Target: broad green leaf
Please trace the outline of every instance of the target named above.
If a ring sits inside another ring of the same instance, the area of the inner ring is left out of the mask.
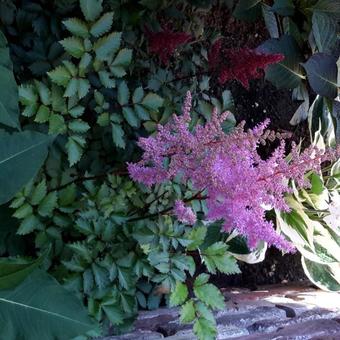
[[[7,289],[12,289],[19,284],[40,265],[43,261],[45,254],[34,260],[30,261],[23,259],[17,258],[13,259],[7,258],[0,258],[0,290]]]
[[[195,296],[208,306],[214,309],[223,309],[225,305],[224,302],[224,298],[222,294],[218,288],[214,285],[209,283],[207,283],[199,286],[195,285],[194,290]]]
[[[313,7],[312,12],[317,11],[322,12],[335,17],[337,19],[339,19],[340,17],[340,4],[338,0],[319,0]]]
[[[148,93],[143,99],[141,103],[144,106],[150,110],[158,110],[163,104],[164,100],[158,95],[154,93]]]
[[[192,322],[195,318],[196,317],[195,312],[195,308],[193,300],[189,300],[181,307],[180,314],[180,319],[181,323],[188,323]]]
[[[188,290],[187,285],[181,282],[177,282],[175,288],[171,293],[170,298],[170,305],[173,306],[181,305],[182,304],[187,300],[188,296]]]
[[[113,123],[111,124],[112,130],[112,136],[114,144],[118,147],[124,149],[126,145],[125,143],[124,136],[124,131],[121,126],[121,125]]]
[[[13,67],[10,55],[7,41],[5,36],[0,30],[0,65],[5,67],[9,69],[13,69]]]
[[[37,270],[26,278],[20,285],[13,289],[0,291],[0,323],[1,335],[3,339],[23,339],[28,340],[47,339],[70,339],[87,332],[97,330],[97,325],[88,316],[86,310],[78,299],[71,293],[60,285],[56,280],[46,273],[39,270]]]
[[[338,262],[333,265],[327,265],[314,262],[309,260],[302,255],[301,261],[302,259],[302,264],[304,271],[306,275],[309,279],[311,281],[322,290],[333,291],[340,291],[340,266]]]
[[[15,133],[11,134],[0,132],[0,204],[5,203],[31,179],[35,176],[42,165],[47,155],[48,147],[52,140],[49,136],[37,132],[29,131]]]
[[[318,11],[314,11],[312,18],[312,25],[313,33],[317,47],[318,47],[319,52],[331,53],[332,49],[337,41],[337,22],[331,17],[324,13]]]
[[[97,40],[95,44],[94,43],[94,48],[97,58],[102,61],[105,60],[109,59],[110,57],[116,53],[120,45],[121,39],[121,33],[115,32],[114,32]]]
[[[76,58],[81,58],[85,51],[85,48],[82,39],[74,37],[68,37],[59,42],[70,55]]]
[[[266,79],[273,83],[277,88],[295,88],[301,84],[301,80],[305,78],[301,70],[300,63],[302,59],[300,55],[299,48],[294,39],[291,36],[283,35],[280,40],[274,39],[270,39],[263,43],[260,47],[261,50],[268,53],[279,53],[284,55],[285,59],[278,63],[268,66],[265,72],[266,76]]]
[[[87,21],[93,21],[97,19],[102,11],[103,10],[102,5],[102,0],[80,0],[80,7],[82,12],[84,16]]]
[[[303,32],[301,32],[299,27],[295,21],[290,17],[284,17],[282,21],[283,30],[285,35],[291,36],[296,42],[301,49],[303,45],[305,42],[305,38],[303,34]]]
[[[282,16],[291,16],[293,15],[295,11],[295,7],[293,1],[294,0],[275,0],[274,3],[273,7],[272,5],[272,10]]]
[[[237,18],[243,20],[251,21],[255,21],[261,14],[261,0],[239,0],[236,5],[233,15]]]
[[[19,129],[20,127],[18,117],[19,117],[18,100],[18,90],[16,82],[13,73],[13,71],[1,65],[0,66],[0,124]]]
[[[265,4],[262,4],[262,12],[266,27],[269,33],[271,38],[279,38],[279,36],[278,23],[275,15],[271,9],[271,7]]]
[[[86,24],[86,23],[81,20],[77,18],[71,18],[64,21],[63,22],[63,23],[69,32],[76,36],[84,38],[88,37],[89,34],[87,25]]]
[[[316,53],[311,56],[306,63],[302,64],[307,73],[308,80],[312,88],[316,93],[329,98],[335,98],[337,95],[337,69],[336,58],[330,55],[323,53]]]
[[[113,21],[113,12],[107,12],[96,21],[92,26],[90,32],[94,37],[99,37],[108,32],[110,29],[112,25]]]
[[[127,105],[129,101],[130,95],[129,89],[125,81],[123,81],[119,84],[118,89],[118,95],[117,100],[118,98],[118,103],[123,106],[123,105]]]
[[[292,125],[296,125],[303,121],[307,119],[310,106],[309,94],[306,86],[303,82],[301,85],[293,90],[292,95],[293,100],[303,101],[302,102],[297,109],[294,114],[290,121],[291,126]]]

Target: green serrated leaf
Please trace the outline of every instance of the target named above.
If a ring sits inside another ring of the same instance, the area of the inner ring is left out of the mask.
[[[41,216],[50,216],[55,208],[57,207],[58,196],[57,192],[53,191],[53,192],[48,193],[40,203],[38,207],[38,211]]]
[[[84,151],[84,147],[86,143],[84,139],[79,136],[70,136],[68,140],[66,147],[68,155],[68,161],[69,159],[70,166],[72,166],[77,163],[80,159]]]
[[[19,219],[22,219],[32,214],[33,210],[30,204],[26,203],[21,206],[21,207],[17,209],[13,215],[15,217]]]
[[[108,12],[101,16],[92,26],[90,32],[94,37],[99,37],[108,32],[110,29],[112,25],[113,21],[113,12]]]
[[[202,245],[205,239],[207,232],[207,227],[203,226],[199,227],[198,227],[191,229],[191,231],[189,235],[189,240],[190,238],[191,242],[188,246],[188,250],[194,250],[201,245]]]
[[[50,78],[55,84],[66,87],[68,84],[71,78],[71,75],[69,71],[64,66],[60,66],[47,73]]]
[[[121,126],[122,125],[112,123],[111,125],[112,127],[112,135],[113,141],[117,147],[124,149],[126,145],[125,143],[124,136],[124,131]]]
[[[108,112],[105,112],[103,113],[98,116],[97,123],[99,126],[104,127],[108,126],[110,123],[110,116]]]
[[[45,123],[49,121],[50,116],[50,112],[49,107],[42,105],[41,105],[38,110],[36,114],[34,121],[40,123]]]
[[[216,338],[217,333],[216,324],[204,318],[198,318],[195,322],[193,328],[193,330],[195,334],[199,340],[215,340]]]
[[[198,287],[205,284],[209,281],[210,275],[208,274],[203,273],[199,275],[198,275],[196,279],[195,278],[194,286],[197,287]]]
[[[59,192],[59,202],[61,206],[67,206],[71,204],[76,200],[77,192],[77,187],[74,183],[72,184],[71,184]]]
[[[86,20],[91,21],[93,21],[97,19],[102,11],[103,10],[102,5],[102,0],[80,0],[80,7],[83,14]]]
[[[68,124],[68,128],[74,132],[80,133],[84,133],[88,131],[90,128],[89,124],[79,119],[71,121]]]
[[[170,299],[170,306],[176,306],[180,305],[184,303],[188,297],[188,290],[187,286],[183,283],[181,282],[177,282],[175,288],[173,292],[171,292]]]
[[[148,93],[144,98],[141,103],[144,106],[148,109],[157,111],[163,104],[164,100],[158,95],[154,93]]]
[[[192,322],[195,318],[196,317],[195,312],[195,308],[193,300],[189,300],[181,307],[180,314],[180,322],[183,323],[188,323]]]
[[[35,81],[36,88],[38,92],[41,102],[45,105],[50,105],[51,101],[51,92],[49,88],[43,83],[38,81]]]
[[[108,59],[117,52],[118,49],[120,45],[121,39],[121,33],[117,32],[114,32],[97,40],[95,44],[94,45],[94,49],[98,60],[103,61]]]
[[[123,81],[119,84],[118,89],[118,95],[117,100],[118,98],[118,103],[123,106],[123,105],[127,105],[129,101],[130,95],[129,89],[125,81]]]
[[[61,134],[66,132],[66,126],[65,121],[63,116],[59,114],[51,114],[49,118],[49,134]]]
[[[133,94],[132,99],[133,103],[136,104],[140,103],[142,100],[144,96],[144,92],[143,87],[139,86],[141,87],[136,88]]]
[[[67,53],[76,58],[81,58],[83,55],[85,51],[84,45],[82,40],[79,38],[74,37],[70,37],[62,40],[60,43],[64,48]]]
[[[135,104],[134,107],[135,112],[136,112],[139,119],[144,120],[150,120],[150,115],[148,111],[141,105],[137,104]]]
[[[78,90],[78,81],[80,81],[76,78],[72,78],[69,82],[66,87],[66,89],[64,93],[64,97],[72,97],[76,95]]]
[[[105,88],[114,88],[116,85],[115,79],[111,79],[111,74],[109,72],[105,71],[101,71],[97,73],[102,84]]]
[[[111,66],[116,67],[120,66],[122,67],[126,67],[130,65],[132,58],[132,50],[124,48],[120,50],[111,65]]]
[[[111,305],[109,306],[104,305],[102,307],[106,315],[110,321],[113,325],[119,325],[123,323],[125,314],[119,307]]]
[[[63,23],[69,32],[76,36],[84,38],[88,37],[89,34],[88,29],[86,23],[81,20],[77,18],[71,18],[64,21],[63,22]]]
[[[78,98],[80,99],[86,96],[89,91],[90,87],[90,84],[88,80],[87,79],[79,78],[78,81],[78,90],[77,88]]]
[[[223,309],[225,305],[224,302],[224,298],[222,294],[218,288],[215,285],[208,283],[197,286],[195,283],[194,288],[194,290],[195,296],[208,306],[214,309]]]
[[[47,188],[46,181],[44,178],[34,189],[30,199],[32,205],[38,205],[46,195],[47,193]]]
[[[41,223],[37,217],[35,215],[31,214],[32,215],[27,216],[21,223],[17,231],[17,234],[20,235],[26,235],[37,229],[39,229],[41,225]]]
[[[128,107],[123,107],[122,111],[125,119],[129,124],[130,126],[134,127],[138,127],[140,123],[140,122],[137,116],[132,108]]]
[[[32,85],[22,85],[18,88],[19,94],[19,99],[21,104],[26,106],[27,105],[31,105],[36,103],[38,99],[38,95],[37,94],[34,86]]]

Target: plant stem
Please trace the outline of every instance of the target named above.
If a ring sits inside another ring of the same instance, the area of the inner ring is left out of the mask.
[[[132,222],[141,220],[154,217],[165,214],[173,210],[173,207],[169,207],[161,211],[143,216],[139,216],[134,218],[129,219],[127,222]],[[191,197],[187,199],[185,199],[182,201],[186,203],[195,200],[200,200],[200,201],[208,198],[208,196],[201,196],[201,193],[205,190],[202,190],[200,191]]]

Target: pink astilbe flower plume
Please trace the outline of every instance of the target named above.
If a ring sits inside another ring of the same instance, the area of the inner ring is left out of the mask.
[[[147,138],[140,138],[139,145],[144,151],[141,161],[135,164],[128,164],[128,170],[132,178],[149,186],[169,180],[179,175],[183,184],[190,179],[195,189],[206,192],[208,212],[206,217],[210,220],[224,220],[223,228],[227,231],[235,229],[247,238],[250,247],[254,247],[260,239],[285,251],[293,251],[293,246],[275,231],[273,223],[265,218],[266,207],[269,206],[287,212],[289,208],[285,201],[284,195],[291,192],[289,185],[289,180],[293,180],[301,187],[309,186],[304,177],[305,173],[310,170],[318,172],[323,161],[334,159],[339,156],[340,150],[330,150],[323,152],[311,146],[299,154],[297,146],[293,143],[290,162],[285,159],[285,143],[281,139],[281,144],[267,160],[262,159],[258,153],[258,144],[271,140],[274,135],[267,130],[268,119],[251,130],[244,131],[244,122],[237,126],[232,133],[227,134],[223,132],[221,125],[228,115],[228,111],[219,115],[214,111],[210,120],[203,126],[198,124],[193,131],[189,130],[191,102],[191,96],[188,92],[181,116],[174,115],[172,120],[164,126],[158,126],[158,135]],[[185,223],[191,223],[196,220],[192,210],[186,207],[182,201],[176,201],[174,211],[178,218]]]
[[[148,42],[149,52],[158,56],[163,64],[168,64],[170,58],[174,53],[177,48],[182,45],[191,40],[192,36],[190,34],[183,32],[173,32],[167,28],[162,31],[158,32],[153,32],[146,28],[145,33],[146,37],[148,38]]]
[[[197,219],[195,214],[191,208],[186,206],[185,206],[184,202],[180,200],[176,200],[175,202],[174,209],[174,213],[180,222],[181,222],[192,225],[195,224],[196,220]]]
[[[252,79],[257,79],[263,77],[263,72],[267,67],[268,65],[277,63],[283,60],[284,56],[280,54],[265,54],[253,49],[246,48],[234,49],[223,49],[222,39],[218,39],[212,46],[208,55],[210,69],[217,74],[219,82],[222,85],[231,80],[237,80],[247,89],[249,89],[249,81]]]

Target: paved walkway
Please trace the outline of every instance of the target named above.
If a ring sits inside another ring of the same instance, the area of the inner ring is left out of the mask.
[[[265,340],[269,339],[286,340],[305,340],[309,339],[340,340],[340,294],[322,291],[302,285],[282,285],[278,286],[264,286],[255,291],[251,291],[244,289],[225,289],[224,294],[226,298],[226,309],[215,314],[218,325],[218,339],[251,340]],[[180,325],[178,319],[178,309],[161,308],[153,311],[141,312],[135,324],[135,331],[122,336],[108,337],[102,340],[156,340],[160,339],[175,340],[195,340],[190,325]]]

